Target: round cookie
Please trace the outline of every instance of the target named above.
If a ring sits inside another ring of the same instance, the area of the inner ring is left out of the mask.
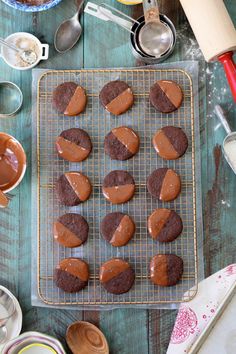
[[[114,258],[107,261],[101,265],[100,270],[99,278],[101,283],[106,290],[111,293],[116,294],[120,294],[128,292],[134,283],[135,275],[134,271],[131,267],[129,263],[121,259],[117,258]]]
[[[74,206],[79,204],[85,201],[89,198],[92,191],[92,187],[88,177],[79,172],[68,172],[60,176],[56,184],[56,191],[61,202],[63,204],[67,206]]]
[[[113,204],[117,204],[124,203],[130,200],[133,196],[135,192],[135,183],[133,177],[127,172],[123,170],[116,170],[112,171],[104,178],[103,185],[102,189],[104,197]]]
[[[139,146],[139,138],[138,136],[132,129],[125,126],[120,126],[122,127],[115,128],[105,137],[104,144],[105,152],[112,158],[110,159],[119,160],[126,160],[132,157],[138,152]]]
[[[62,246],[71,248],[78,247],[87,241],[89,228],[87,221],[81,215],[73,213],[68,213],[59,217],[58,220],[54,222],[53,230],[54,232],[54,239]]]
[[[133,104],[134,100],[134,97],[132,92],[131,89],[126,82],[118,80],[114,81],[112,81],[108,83],[104,86],[100,92],[99,97],[101,103],[107,111],[115,115],[119,115],[126,112]]]
[[[101,223],[101,232],[105,240],[109,242],[112,246],[118,247],[126,245],[133,236],[135,231],[135,225],[133,221],[130,216],[120,212],[112,212],[114,213],[107,214],[104,218]]]
[[[92,149],[92,145],[91,140],[87,132],[81,129],[77,128],[70,128],[72,129],[64,130],[57,139],[55,143],[57,151],[59,156],[64,159],[71,162],[80,162],[86,159],[89,155]]]
[[[181,191],[181,181],[179,176],[174,170],[166,168],[160,168],[158,169],[153,171],[147,180],[147,187],[150,194],[154,197],[160,200],[165,201],[171,201],[177,198],[177,197]]]
[[[183,227],[182,221],[179,215],[173,210],[161,208],[153,211],[153,213],[149,216],[148,221],[148,231],[152,238],[161,242],[170,242],[174,240],[181,234]]]
[[[89,267],[87,263],[81,259],[77,258],[67,258],[60,261],[60,262],[55,269],[54,274],[54,280],[57,286],[58,287],[66,292],[71,293],[77,292],[81,290],[87,286],[89,277]]]
[[[179,108],[182,102],[183,98],[183,94],[182,90],[179,85],[175,82],[170,80],[159,80],[151,87],[150,92],[150,101],[154,108],[159,111],[165,113],[169,113]]]
[[[84,111],[87,101],[87,97],[84,88],[73,82],[65,82],[56,87],[53,92],[53,96],[52,100],[54,108],[60,113],[62,113],[65,115],[70,116],[74,116],[79,114]]]
[[[152,282],[156,285],[167,287],[168,286],[172,286],[177,284],[181,278],[183,273],[183,259],[173,254],[159,254],[154,256],[151,260],[150,265],[150,278]]]
[[[171,126],[166,126],[156,132],[153,138],[152,142],[155,149],[159,156],[167,160],[173,160],[177,159],[183,155],[186,151],[188,147],[188,140],[186,135],[182,129],[177,127]]]

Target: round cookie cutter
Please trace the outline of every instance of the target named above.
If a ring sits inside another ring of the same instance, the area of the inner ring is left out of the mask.
[[[15,83],[8,81],[0,81],[0,117],[4,118],[9,117],[15,116],[16,114],[20,109],[22,105],[23,101],[23,95],[21,90]]]
[[[171,30],[173,37],[172,43],[169,49],[164,53],[158,57],[152,56],[145,53],[142,49],[139,44],[139,33],[141,29],[145,24],[145,19],[143,15],[136,20],[122,12],[111,6],[107,4],[103,3],[99,5],[93,4],[95,3],[88,2],[85,8],[84,12],[85,12],[98,18],[105,21],[110,21],[117,24],[126,30],[130,33],[130,44],[132,53],[136,58],[141,60],[148,64],[154,64],[159,63],[163,61],[169,57],[173,51],[176,43],[176,31],[174,26],[170,19],[166,15],[160,14],[160,21],[164,23]],[[119,16],[115,15],[114,13],[118,14]]]

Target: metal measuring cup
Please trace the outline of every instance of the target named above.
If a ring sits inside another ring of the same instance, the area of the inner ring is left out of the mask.
[[[221,122],[227,134],[227,135],[224,139],[222,147],[223,147],[223,153],[226,160],[233,171],[236,175],[236,132],[232,132],[228,122],[224,111],[220,105],[216,105],[215,108],[215,112],[217,116]]]
[[[160,20],[166,23],[170,28],[172,32],[173,36],[173,41],[171,46],[168,51],[164,53],[159,57],[151,56],[145,53],[140,46],[138,40],[139,36],[139,32],[145,24],[144,16],[140,17],[136,20],[113,7],[107,4],[103,3],[99,5],[89,2],[85,6],[84,12],[96,17],[102,20],[106,21],[110,21],[117,24],[126,30],[130,33],[130,44],[132,53],[136,58],[141,60],[149,64],[155,64],[160,62],[164,60],[173,52],[176,42],[176,32],[175,28],[173,24],[167,16],[160,14]],[[115,15],[114,13],[121,15],[119,16]]]

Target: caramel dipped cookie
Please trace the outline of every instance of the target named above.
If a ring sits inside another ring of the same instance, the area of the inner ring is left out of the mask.
[[[181,278],[183,273],[183,262],[182,258],[178,257],[177,255],[171,254],[159,254],[154,256],[151,260],[150,265],[150,278],[152,282],[156,285],[167,287],[168,286],[173,286],[177,284]]]
[[[86,159],[89,155],[92,149],[92,145],[91,140],[87,132],[81,129],[77,128],[71,128],[63,131],[57,139],[55,144],[59,156],[64,159],[71,162],[80,162]]]
[[[174,170],[167,168],[160,168],[158,169],[153,171],[147,180],[147,187],[149,192],[153,197],[163,201],[171,201],[177,198],[179,194],[181,191],[181,181],[179,176]]]
[[[81,290],[87,286],[89,277],[89,267],[87,263],[81,259],[77,258],[67,258],[60,261],[56,268],[54,272],[54,280],[57,286],[58,287],[66,292],[71,293],[77,292]]]
[[[117,204],[124,203],[130,200],[133,196],[135,192],[135,183],[133,177],[127,172],[123,170],[115,170],[113,171],[112,171],[104,178],[103,185],[102,189],[104,197],[109,201],[114,204]]]
[[[117,258],[114,258],[107,261],[101,265],[100,270],[99,278],[101,283],[106,290],[111,293],[116,294],[120,294],[128,292],[134,283],[135,275],[134,271],[131,267],[129,263],[121,259]]]
[[[125,126],[120,126],[122,127],[115,128],[105,137],[104,144],[105,152],[112,158],[110,159],[119,160],[126,160],[132,157],[138,152],[139,148],[139,139],[138,135],[134,132],[134,130]]]
[[[75,206],[85,201],[89,198],[92,191],[92,187],[88,177],[79,172],[68,172],[60,176],[56,184],[56,189],[59,199],[61,203],[67,206]]]
[[[167,160],[174,160],[180,158],[186,151],[188,147],[188,140],[186,135],[182,129],[177,127],[171,126],[166,126],[157,131],[153,137],[153,145],[156,151],[159,155],[161,157]]]
[[[150,101],[153,107],[157,110],[164,113],[169,113],[174,111],[180,107],[183,100],[183,94],[182,90],[179,85],[175,82],[170,80],[159,80],[151,87],[150,92]]]
[[[58,112],[68,116],[75,116],[83,112],[86,106],[87,100],[86,92],[85,91],[83,87],[73,82],[65,82],[56,87],[53,92],[53,97],[52,101],[54,107]]]
[[[100,102],[107,111],[115,115],[119,115],[126,112],[133,104],[134,100],[134,97],[131,89],[126,82],[118,80],[114,81],[112,81],[106,84],[102,89],[99,95]]]
[[[155,209],[148,219],[148,231],[152,238],[160,242],[171,242],[175,240],[181,233],[183,228],[182,220],[178,214],[173,210],[161,208],[159,209]]]
[[[72,213],[68,213],[59,217],[57,221],[54,222],[53,232],[55,241],[57,241],[60,245],[71,248],[78,247],[84,243],[85,243],[88,237],[89,227],[87,222],[84,217],[78,214]]]
[[[131,217],[130,216],[120,212],[112,212],[114,213],[107,214],[104,218],[101,223],[101,232],[105,240],[111,244],[112,246],[119,247],[126,245],[133,236],[135,231],[135,225]]]

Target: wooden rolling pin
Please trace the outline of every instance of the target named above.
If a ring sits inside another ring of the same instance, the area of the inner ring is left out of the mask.
[[[230,87],[235,101],[236,101],[236,65],[233,60],[233,51],[236,50],[236,31],[234,25],[224,4],[223,0],[180,0],[187,17],[202,51],[206,61],[211,61],[218,60],[223,64]]]

